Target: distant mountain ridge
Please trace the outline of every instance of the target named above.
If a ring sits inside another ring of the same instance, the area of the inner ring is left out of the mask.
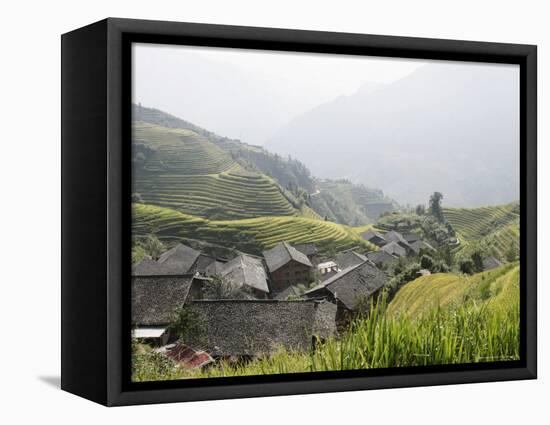
[[[396,82],[370,90],[360,90],[349,96],[342,96],[297,117],[277,132],[265,146],[272,151],[289,154],[306,164],[313,174],[323,178],[346,178],[354,182],[364,182],[379,188],[402,204],[422,204],[435,189],[445,194],[445,205],[469,207],[504,204],[519,198],[519,73],[509,67],[468,64],[459,65],[451,63],[425,66]]]

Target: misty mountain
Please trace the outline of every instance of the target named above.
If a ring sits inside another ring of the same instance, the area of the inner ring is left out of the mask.
[[[192,48],[150,48],[136,50],[135,59],[139,65],[134,68],[134,101],[147,105],[154,105],[162,110],[169,111],[209,130],[228,137],[235,138],[254,144],[262,144],[282,125],[298,114],[308,110],[319,102],[311,101],[316,97],[315,86],[268,76],[247,69],[244,63],[242,68],[224,60],[215,61],[195,53]]]
[[[469,207],[510,202],[519,198],[519,73],[516,67],[496,65],[459,64],[450,62],[426,65],[398,81],[373,89],[371,85],[349,96],[342,96],[329,103],[321,105],[294,119],[276,132],[266,146],[270,150],[296,158],[305,163],[314,175],[324,178],[342,178],[380,188],[389,196],[401,203],[425,203],[431,193],[437,190],[444,193],[444,204]]]

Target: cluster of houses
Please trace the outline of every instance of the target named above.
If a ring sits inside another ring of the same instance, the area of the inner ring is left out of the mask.
[[[271,354],[281,347],[292,350],[308,350],[317,341],[336,334],[338,329],[358,307],[359,300],[367,300],[376,295],[388,281],[388,275],[366,256],[350,250],[339,254],[333,260],[320,262],[315,245],[282,242],[263,252],[261,257],[242,253],[231,259],[214,258],[181,243],[164,253],[157,259],[145,258],[132,268],[132,310],[133,338],[161,348],[156,349],[187,366],[202,366],[217,358],[241,359]],[[200,319],[200,332],[186,338],[185,344],[170,344],[177,337],[170,334],[170,324],[176,311],[184,305]],[[215,299],[207,289],[214,280],[243,291],[244,297]]]
[[[401,258],[436,250],[419,236],[391,231],[383,234],[372,229],[361,234],[364,239],[378,246],[379,250],[364,255],[353,250],[342,251],[333,258],[320,256],[314,244],[294,244],[281,242],[257,256],[241,253],[230,259],[214,257],[180,243],[164,253],[157,259],[145,257],[132,269],[132,310],[133,338],[157,347],[157,351],[163,353],[186,367],[203,367],[219,358],[232,359],[243,359],[272,354],[281,347],[291,350],[309,350],[319,341],[336,334],[359,309],[363,309],[381,290],[390,279],[385,270]],[[170,333],[170,326],[176,311],[185,306],[200,323],[200,330],[175,343],[177,336]],[[213,282],[221,283],[238,292],[238,297],[209,290]],[[498,267],[495,259],[486,268]]]
[[[374,230],[369,230],[361,235],[363,239],[367,240],[380,248],[380,250],[375,253],[385,262],[391,261],[389,255],[395,259],[397,258],[420,254],[422,252],[431,252],[436,251],[434,247],[424,240],[419,235],[413,234],[402,234],[393,230],[383,234]]]

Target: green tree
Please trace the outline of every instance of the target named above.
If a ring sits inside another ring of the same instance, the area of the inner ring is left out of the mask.
[[[188,305],[185,305],[175,311],[170,326],[170,330],[183,342],[199,338],[204,331],[204,321],[202,316]]]
[[[451,249],[449,245],[444,245],[439,251],[439,257],[448,267],[452,267],[454,263],[454,257]]]
[[[507,251],[506,252],[506,261],[511,262],[515,261],[517,257],[517,246],[515,243],[511,243]]]
[[[474,270],[474,266],[473,261],[469,258],[465,258],[467,259],[462,259],[459,263],[459,268],[462,273],[467,274],[473,274]]]
[[[441,204],[443,198],[443,194],[439,192],[434,192],[430,197],[429,204],[430,214],[434,216],[439,222],[443,222],[444,220]]]
[[[415,211],[417,215],[421,216],[425,215],[426,212],[425,207],[423,204],[419,204],[418,206],[417,204]]]
[[[427,269],[431,271],[432,270],[434,266],[434,263],[433,258],[427,255],[422,255],[420,262],[420,265],[422,269]]]
[[[142,246],[146,253],[154,259],[157,260],[160,255],[164,252],[165,248],[164,244],[159,240],[157,236],[153,234],[148,234],[142,242]]]
[[[473,265],[473,270],[476,272],[482,272],[483,270],[483,260],[482,253],[478,250],[477,250],[472,253],[471,258]]]

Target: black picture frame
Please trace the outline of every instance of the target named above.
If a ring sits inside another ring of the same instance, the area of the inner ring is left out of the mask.
[[[537,130],[537,48],[532,45],[508,44],[279,29],[109,18],[62,35],[62,380],[62,389],[105,405],[121,405],[311,393],[526,379],[535,379],[537,374],[537,198],[536,178]],[[385,369],[177,381],[130,383],[130,178],[131,42],[139,42],[375,56],[518,64],[520,68],[520,207],[521,247],[520,290],[521,357],[520,361]]]

